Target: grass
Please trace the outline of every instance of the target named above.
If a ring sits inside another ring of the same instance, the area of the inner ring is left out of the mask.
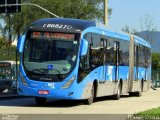
[[[156,114],[154,115],[159,114],[160,116],[160,107],[159,107],[157,108],[156,108],[148,110],[138,113],[139,115],[142,114],[142,115],[149,114]]]
[[[141,112],[138,113],[131,116],[128,120],[160,120],[160,107],[159,107],[157,108],[156,108],[148,110]]]

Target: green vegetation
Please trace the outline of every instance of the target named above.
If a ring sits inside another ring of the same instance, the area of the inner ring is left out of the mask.
[[[22,6],[22,9],[20,13],[8,14],[1,14],[0,17],[1,21],[5,21],[0,23],[0,37],[1,35],[0,39],[0,60],[4,60],[6,59],[8,60],[15,59],[15,47],[11,46],[11,43],[16,39],[17,39],[20,34],[23,34],[25,28],[30,24],[35,21],[39,19],[46,18],[50,18],[55,17],[51,15],[36,7],[32,6]],[[104,9],[103,4],[104,0],[22,0],[22,3],[32,3],[37,4],[59,16],[65,18],[74,18],[87,20],[98,21],[103,21],[104,12],[103,7]],[[109,17],[111,14],[112,9],[109,9]]]
[[[146,115],[149,114],[147,115],[151,114],[151,115],[155,114],[155,115],[159,114],[160,116],[160,107],[152,109],[142,112],[138,113],[138,115]]]
[[[154,87],[160,87],[160,83],[159,85],[160,81],[160,53],[152,53],[152,82]]]
[[[43,7],[57,15],[64,18],[73,18],[89,20],[96,20],[103,21],[104,12],[103,8],[103,4],[104,0],[23,0],[22,3],[26,3],[24,2],[30,3],[34,3],[39,5]],[[5,25],[3,28],[3,34],[5,34],[5,36],[9,29],[9,24],[11,28],[12,34],[12,36],[18,36],[23,32],[25,27],[32,23],[33,21],[44,18],[50,18],[55,17],[51,15],[36,7],[30,6],[22,6],[22,8],[21,13],[16,13],[9,15],[4,14],[0,16],[0,18],[4,20],[6,24]],[[111,14],[112,9],[109,9],[109,17]],[[12,20],[9,20],[9,16],[10,18]],[[10,25],[9,23],[9,21],[11,21]]]
[[[158,108],[156,108],[148,110],[141,112],[140,112],[137,114],[130,115],[128,118],[128,120],[159,120],[160,118],[160,107]]]
[[[2,37],[0,37],[0,60],[15,60],[16,58],[16,47],[11,45],[12,44],[8,42]]]
[[[158,70],[160,67],[160,53],[152,53],[152,67],[154,70]]]

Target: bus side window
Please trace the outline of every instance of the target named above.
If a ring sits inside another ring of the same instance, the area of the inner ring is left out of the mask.
[[[145,48],[145,66],[147,69],[150,65],[151,60],[150,59],[150,50],[147,48]]]
[[[100,35],[96,34],[92,34],[92,40],[91,38],[92,42],[92,43],[90,47],[91,49],[90,54],[91,58],[90,56],[91,59],[90,64],[91,67],[97,67],[102,65],[103,63],[104,56],[103,53],[103,42],[101,38],[100,39]]]
[[[120,40],[120,66],[128,66],[129,64],[129,42],[128,41]]]
[[[108,38],[107,44],[108,42],[107,46],[106,51],[106,64],[109,65],[114,65],[114,41],[110,38]]]
[[[143,48],[140,44],[138,47],[138,67],[143,67],[144,66],[143,63],[144,63],[143,58]]]

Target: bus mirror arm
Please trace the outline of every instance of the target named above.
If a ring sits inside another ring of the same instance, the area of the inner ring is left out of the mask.
[[[22,53],[23,52],[24,44],[26,36],[24,35],[20,35],[18,39],[17,45],[17,49],[19,53]]]
[[[82,41],[81,52],[81,56],[83,56],[87,54],[88,48],[88,44],[87,40],[83,39]]]

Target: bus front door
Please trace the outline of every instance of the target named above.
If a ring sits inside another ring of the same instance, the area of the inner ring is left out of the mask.
[[[115,85],[114,90],[115,92],[113,93],[116,93],[117,89],[119,86],[117,85],[121,84],[118,82],[120,82],[119,79],[118,75],[119,77],[119,68],[120,54],[120,48],[119,50],[120,47],[119,42],[115,41],[114,44],[114,63],[115,65],[114,70],[114,74],[112,75],[114,75],[113,79],[114,77],[113,83],[115,83],[114,87]]]

